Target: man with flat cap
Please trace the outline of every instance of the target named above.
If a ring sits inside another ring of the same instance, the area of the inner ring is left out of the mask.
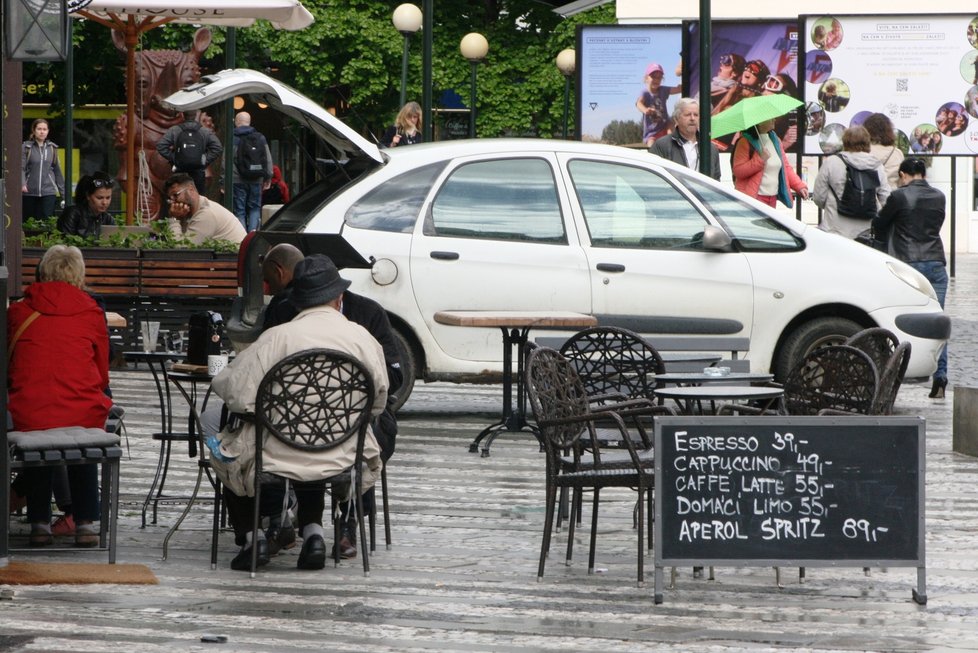
[[[359,359],[374,381],[373,417],[385,408],[388,392],[388,380],[382,346],[365,328],[346,319],[340,311],[342,295],[351,282],[341,278],[336,267],[328,257],[315,253],[295,265],[291,300],[300,311],[291,321],[264,331],[252,345],[243,351],[212,381],[212,388],[233,414],[253,414],[258,387],[265,373],[288,355],[314,348],[327,348],[341,351]],[[356,439],[324,452],[298,452],[269,437],[262,451],[264,470],[293,480],[297,500],[297,524],[304,541],[297,563],[299,569],[323,569],[327,553],[322,522],[325,505],[325,479],[353,465],[356,452]],[[260,530],[257,544],[250,541],[254,507],[254,425],[232,419],[218,437],[219,444],[210,441],[213,467],[224,485],[229,516],[238,536],[245,536],[245,544],[230,564],[233,570],[250,570],[251,546],[257,546],[258,565],[268,564],[268,543]],[[371,487],[382,469],[379,446],[372,432],[368,431],[364,449],[366,468],[363,472],[364,487]]]

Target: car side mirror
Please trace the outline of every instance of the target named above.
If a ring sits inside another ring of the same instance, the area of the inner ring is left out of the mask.
[[[728,234],[720,227],[713,225],[706,225],[704,228],[702,242],[703,249],[710,251],[732,251],[732,240]]]

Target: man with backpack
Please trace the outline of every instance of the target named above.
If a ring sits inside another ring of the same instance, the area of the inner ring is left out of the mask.
[[[863,126],[854,126],[845,130],[842,138],[843,152],[824,159],[815,182],[812,197],[816,205],[823,209],[820,229],[852,239],[869,228],[879,208],[885,203],[890,191],[885,171],[879,161],[870,152],[870,135]]]
[[[221,142],[213,131],[197,122],[197,111],[185,111],[184,122],[169,129],[157,144],[157,149],[161,156],[172,164],[172,172],[182,172],[191,176],[200,195],[206,195],[206,169],[221,156],[223,149]]]
[[[233,191],[233,212],[248,232],[257,230],[261,222],[261,201],[263,189],[269,186],[272,175],[271,153],[266,138],[251,125],[251,115],[246,112],[239,112],[235,117],[234,142],[234,164],[232,169]]]

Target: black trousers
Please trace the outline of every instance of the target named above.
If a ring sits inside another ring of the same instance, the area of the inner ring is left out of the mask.
[[[325,500],[326,480],[306,482],[291,481],[291,484],[295,491],[298,505],[297,510],[297,520],[300,533],[305,526],[313,523],[322,525],[325,506]],[[225,487],[224,492],[224,499],[230,521],[234,529],[236,535],[243,535],[251,530],[253,523],[255,501],[254,497],[241,497]],[[275,486],[271,484],[262,484],[262,505],[270,505],[265,503],[266,488]],[[278,498],[279,506],[283,497],[284,483],[280,487]]]

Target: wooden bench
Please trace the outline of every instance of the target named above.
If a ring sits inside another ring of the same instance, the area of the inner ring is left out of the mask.
[[[100,545],[97,550],[107,550],[110,565],[115,563],[118,506],[119,500],[119,472],[122,453],[119,436],[101,429],[77,427],[67,427],[35,431],[9,431],[7,437],[11,470],[39,467],[96,464],[101,465],[101,500]]]
[[[686,354],[719,354],[722,358],[714,365],[729,367],[732,372],[751,372],[749,361],[740,357],[749,350],[750,338],[729,336],[676,336],[646,335],[645,339],[658,351],[668,359],[667,353]],[[666,360],[667,372],[700,372],[706,365],[698,361]],[[542,336],[533,340],[536,344],[559,350],[567,338],[551,336]]]
[[[237,257],[215,255],[209,250],[150,250],[83,248],[86,266],[86,286],[104,301],[106,309],[125,316],[129,325],[113,334],[113,340],[124,350],[140,349],[141,321],[157,321],[161,323],[161,333],[188,331],[190,314],[210,309],[227,317],[237,293]],[[25,288],[33,281],[43,250],[25,247],[21,267],[22,279]]]

